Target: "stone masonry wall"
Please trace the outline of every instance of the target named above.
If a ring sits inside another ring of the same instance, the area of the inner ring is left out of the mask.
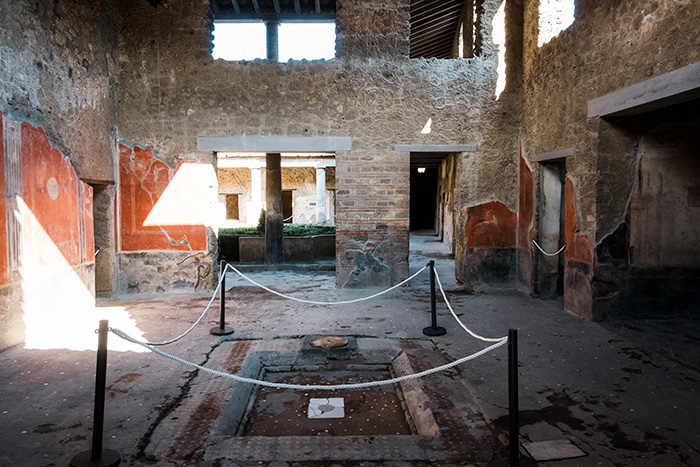
[[[0,110],[9,118],[19,121],[26,121],[43,128],[52,145],[68,157],[82,179],[114,181],[114,145],[112,135],[114,124],[113,80],[114,64],[113,50],[115,43],[114,16],[113,2],[106,0],[91,2],[76,0],[41,1],[37,2],[0,0]]]
[[[173,166],[182,159],[214,164],[214,154],[197,150],[197,136],[327,136],[352,137],[353,153],[390,154],[398,144],[478,144],[479,152],[461,157],[457,164],[460,182],[455,198],[455,211],[462,214],[464,206],[497,200],[517,209],[517,139],[520,36],[522,2],[509,2],[506,9],[515,19],[509,38],[514,44],[505,57],[515,58],[507,70],[510,78],[500,99],[495,98],[497,52],[491,37],[492,19],[502,2],[497,0],[484,1],[483,53],[474,59],[408,59],[409,0],[374,1],[366,0],[339,0],[337,18],[337,58],[329,61],[297,61],[274,63],[263,60],[232,62],[211,59],[212,19],[208,1],[173,0],[155,8],[142,0],[126,0],[118,4],[118,38],[117,115],[120,139],[126,144],[152,148],[156,155]],[[338,243],[338,259],[357,247],[341,231]],[[464,236],[460,226],[455,233],[457,255],[464,254]],[[404,274],[403,258],[399,254],[392,268],[397,278]],[[408,244],[407,234],[390,235],[390,241]],[[420,134],[428,119],[432,119],[432,132]],[[459,213],[456,223],[463,227],[466,218]],[[395,212],[387,212],[387,221],[395,219]],[[384,238],[385,234],[373,227],[375,235]],[[458,266],[457,278],[464,276]],[[403,168],[396,168],[399,177]]]

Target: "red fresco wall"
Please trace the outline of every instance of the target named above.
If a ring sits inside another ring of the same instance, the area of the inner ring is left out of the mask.
[[[69,265],[75,266],[81,263],[80,252],[79,223],[82,207],[78,207],[78,188],[83,189],[71,164],[57,149],[51,147],[43,130],[23,122],[21,126],[22,140],[22,171],[24,202],[51,240],[61,253]],[[29,242],[40,241],[35,235]],[[42,259],[37,258],[40,264]]]
[[[5,163],[4,158],[3,130],[2,119],[2,114],[0,111],[0,157],[0,184],[0,286],[8,283],[8,260],[7,249],[6,226],[6,213],[5,182],[4,167]]]
[[[574,186],[570,178],[567,177],[565,189],[566,214],[565,225],[567,247],[565,251],[565,258],[568,260],[575,260],[592,265],[594,260],[594,250],[587,235],[576,234],[577,228],[576,214],[575,209]]]
[[[171,169],[166,163],[154,157],[152,150],[138,147],[131,148],[120,143],[119,150],[119,193],[118,198],[121,251],[156,250],[197,250],[202,251],[207,249],[207,234],[205,225],[191,223],[187,224],[177,223],[175,219],[187,217],[188,211],[196,208],[196,203],[176,204],[160,208],[162,218],[172,220],[153,225],[145,225],[147,219],[180,169],[189,163],[181,163],[176,170]]]
[[[516,236],[517,213],[511,211],[501,202],[494,201],[483,204],[467,208],[467,219],[465,227],[465,239],[468,248],[489,247],[506,248],[515,246]]]

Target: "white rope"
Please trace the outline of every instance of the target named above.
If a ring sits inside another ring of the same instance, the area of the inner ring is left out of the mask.
[[[233,271],[249,282],[269,292],[284,298],[303,303],[319,305],[330,305],[349,304],[367,300],[378,297],[403,285],[417,276],[426,269],[429,267],[427,265],[411,276],[403,281],[385,290],[369,296],[351,300],[332,302],[315,301],[296,298],[273,290],[259,283],[248,277],[231,265],[227,264]]]
[[[142,346],[161,356],[175,361],[185,365],[216,376],[225,377],[240,382],[275,388],[298,390],[326,390],[357,389],[397,383],[403,381],[423,377],[441,371],[445,370],[478,357],[491,351],[505,344],[507,340],[503,340],[471,355],[464,357],[441,366],[436,367],[417,373],[405,375],[385,380],[372,381],[360,383],[331,385],[304,385],[281,383],[277,383],[244,377],[208,368],[180,358],[165,352],[133,338],[117,328],[110,328],[111,332],[123,339]]]
[[[560,254],[566,247],[568,245],[564,244],[557,252],[553,253],[549,253],[543,250],[537,242],[533,239],[532,241],[535,245],[540,251],[542,253],[547,256],[556,256]]]
[[[163,346],[171,344],[178,341],[188,335],[201,321],[209,310],[222,284],[225,275],[225,271],[219,279],[217,286],[214,290],[212,297],[204,311],[191,327],[189,329],[179,336],[170,340],[162,342],[145,342],[139,341],[135,343],[142,345]]]
[[[461,327],[469,334],[473,337],[479,340],[486,342],[504,342],[507,340],[507,336],[499,338],[489,338],[483,337],[474,333],[468,328],[464,324],[459,318],[454,311],[449,302],[438,275],[437,270],[435,270],[435,277],[440,289],[441,293],[446,304],[449,310],[454,318]]]

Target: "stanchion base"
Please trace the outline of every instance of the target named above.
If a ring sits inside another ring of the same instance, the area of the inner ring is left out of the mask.
[[[493,461],[490,465],[492,467],[511,467],[509,458],[501,458]],[[537,464],[527,459],[519,458],[518,467],[537,467]]]
[[[119,452],[108,449],[103,449],[101,459],[91,460],[92,454],[91,450],[83,451],[72,458],[70,465],[72,467],[115,467],[121,464],[121,457]]]
[[[423,334],[429,336],[441,336],[446,334],[446,328],[437,326],[435,327],[430,326],[423,329]]]
[[[215,327],[210,330],[210,334],[217,336],[222,336],[229,335],[234,333],[233,329],[229,327],[219,328],[221,327]]]

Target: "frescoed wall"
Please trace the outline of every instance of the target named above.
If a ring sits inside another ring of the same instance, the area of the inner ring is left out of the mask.
[[[0,211],[2,231],[0,246],[0,279],[3,331],[0,341],[0,348],[24,340],[26,345],[39,345],[46,330],[56,330],[57,321],[70,322],[71,314],[61,314],[70,310],[77,312],[94,306],[94,244],[92,210],[92,188],[80,180],[69,160],[59,151],[51,146],[43,129],[27,123],[19,123],[2,116],[2,166]]]
[[[195,289],[212,287],[213,279],[213,257],[210,250],[216,248],[216,241],[210,228],[217,201],[217,179],[212,165],[181,161],[174,168],[154,155],[152,150],[119,144],[119,178],[117,200],[118,211],[119,289],[123,292],[164,292],[168,290],[191,291]]]

